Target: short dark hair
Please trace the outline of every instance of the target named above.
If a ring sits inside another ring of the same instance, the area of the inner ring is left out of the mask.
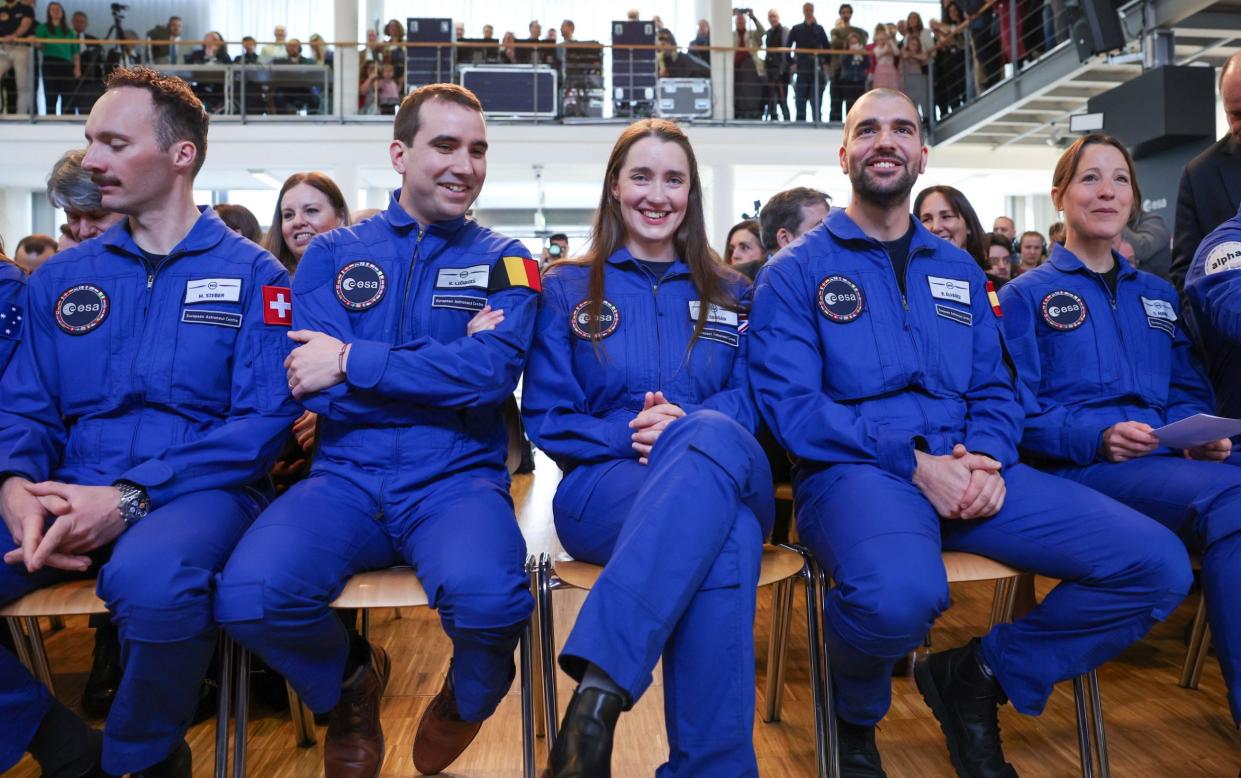
[[[241,39],[242,43],[249,41],[252,42],[257,42],[255,38],[253,36],[247,35]]]
[[[394,121],[394,139],[402,142],[407,146],[411,145],[420,125],[420,111],[423,104],[433,98],[456,104],[483,114],[483,107],[473,92],[456,84],[438,83],[421,86],[410,93],[403,99]]]
[[[997,232],[988,232],[988,252],[990,247],[1002,247],[1011,254],[1012,250],[1012,242],[1003,235]]]
[[[556,233],[549,236],[548,240],[549,242],[560,241],[568,242],[568,238],[567,234],[563,233]]]
[[[795,234],[802,220],[802,206],[821,204],[830,209],[830,197],[819,190],[807,187],[796,187],[778,193],[770,198],[762,208],[759,217],[761,228],[761,240],[766,251],[773,252],[780,248],[776,236],[781,227]]]
[[[842,3],[839,8],[837,12],[842,11],[846,8],[848,8],[850,12],[853,12],[854,10],[851,4],[847,3]]]
[[[174,142],[189,141],[195,146],[197,152],[192,173],[196,176],[206,159],[209,115],[205,110],[201,101],[193,92],[188,83],[179,77],[167,75],[144,66],[116,68],[107,76],[106,89],[133,88],[143,90],[150,94],[155,107],[157,120],[155,131],[157,140],[163,150],[167,150]]]

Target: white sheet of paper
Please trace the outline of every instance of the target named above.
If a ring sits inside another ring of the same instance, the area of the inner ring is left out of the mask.
[[[1190,448],[1206,443],[1241,434],[1241,420],[1221,417],[1207,414],[1197,414],[1179,421],[1156,429],[1152,432],[1159,438],[1161,444],[1170,448],[1179,449]]]

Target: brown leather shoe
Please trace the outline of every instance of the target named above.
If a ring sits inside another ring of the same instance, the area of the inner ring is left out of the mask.
[[[358,668],[344,684],[339,701],[331,712],[325,740],[324,761],[325,778],[373,778],[379,774],[384,754],[384,738],[380,720],[380,701],[389,678],[390,659],[383,649],[371,644],[371,661],[366,665]]]
[[[442,772],[469,746],[481,728],[482,722],[463,721],[458,714],[451,666],[441,689],[422,715],[416,734],[412,752],[414,766],[422,775],[434,775]]]

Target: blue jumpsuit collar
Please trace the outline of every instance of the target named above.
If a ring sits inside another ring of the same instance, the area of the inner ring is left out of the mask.
[[[866,234],[848,215],[843,208],[833,208],[823,223],[827,230],[838,241],[864,241],[874,243],[880,242]],[[910,219],[914,227],[914,231],[910,246],[910,254],[911,258],[920,249],[935,249],[941,240],[910,215]]]
[[[608,257],[607,262],[612,265],[621,266],[627,264],[634,269],[641,269],[639,258],[635,257],[626,247],[621,246]],[[669,270],[665,273],[664,278],[669,278],[681,275],[691,275],[688,265],[679,255],[670,265]]]
[[[419,224],[402,206],[399,200],[401,189],[397,188],[391,193],[389,204],[384,213],[384,218],[393,229],[403,233],[413,229],[421,230],[424,226]],[[429,229],[449,235],[455,232],[465,224],[466,220],[464,215],[454,219],[437,222],[425,226]]]
[[[231,231],[209,206],[197,206],[200,214],[191,229],[169,253],[169,257],[207,251],[215,247]],[[112,225],[99,239],[104,245],[137,258],[146,255],[133,239],[129,219],[125,218]]]
[[[1063,272],[1084,272],[1094,274],[1076,255],[1060,244],[1054,244],[1049,261],[1055,268]],[[1119,267],[1118,278],[1135,277],[1138,272],[1126,258],[1113,249],[1112,254]]]

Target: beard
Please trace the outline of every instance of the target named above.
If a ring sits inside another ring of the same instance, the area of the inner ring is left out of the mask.
[[[896,178],[880,182],[869,177],[869,167],[865,165],[855,167],[851,167],[849,175],[855,197],[874,206],[885,208],[891,208],[905,201],[911,192],[918,176],[908,165],[902,166],[902,175]]]

